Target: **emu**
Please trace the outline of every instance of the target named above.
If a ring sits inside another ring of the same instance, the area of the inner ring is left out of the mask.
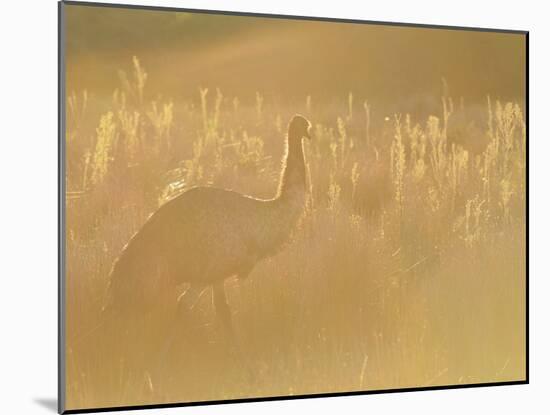
[[[278,190],[273,199],[259,199],[232,191],[208,187],[192,188],[166,203],[151,215],[138,232],[134,234],[114,263],[110,277],[110,307],[135,317],[148,310],[164,306],[163,302],[174,303],[177,307],[192,308],[204,290],[212,285],[215,313],[225,329],[232,335],[231,314],[224,287],[225,280],[232,277],[245,280],[259,261],[276,253],[288,240],[304,208],[306,196],[306,174],[302,140],[310,137],[311,124],[302,115],[295,115],[290,121],[286,138],[286,149]],[[188,282],[189,288],[178,297],[176,287]]]

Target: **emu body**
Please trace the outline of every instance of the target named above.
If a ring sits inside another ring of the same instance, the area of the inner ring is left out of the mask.
[[[110,306],[118,310],[128,311],[154,309],[162,303],[178,296],[177,286],[190,282],[192,290],[199,293],[210,285],[214,285],[214,304],[225,325],[230,324],[230,317],[222,282],[231,277],[246,278],[260,260],[276,253],[289,238],[303,210],[306,192],[306,178],[302,139],[309,136],[309,122],[301,116],[295,116],[289,124],[286,142],[287,150],[285,155],[279,188],[274,198],[265,200],[243,195],[233,191],[203,187],[194,188],[169,201],[152,214],[142,227],[127,244],[113,266],[110,283]]]
[[[159,291],[185,283],[208,285],[233,276],[245,278],[259,260],[275,253],[288,238],[293,226],[300,215],[303,202],[298,197],[286,203],[281,199],[261,200],[241,195],[235,192],[212,188],[194,188],[164,205],[152,215],[141,229],[131,240],[114,266],[112,283],[114,302],[129,301],[141,306],[155,302],[155,298],[149,298]]]

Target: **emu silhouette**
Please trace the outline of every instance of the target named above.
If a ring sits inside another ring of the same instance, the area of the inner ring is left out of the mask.
[[[227,301],[224,286],[225,280],[231,277],[246,278],[259,261],[276,253],[288,239],[304,208],[306,193],[306,175],[303,148],[303,138],[309,138],[310,122],[300,115],[295,115],[289,123],[286,141],[286,151],[277,195],[271,199],[259,199],[232,191],[206,187],[193,188],[166,203],[150,216],[143,226],[129,241],[113,265],[110,277],[110,308],[132,315],[162,306],[164,302],[177,301],[178,307],[192,308],[202,292],[212,285],[216,315],[226,329],[232,332],[231,314]],[[177,287],[187,282],[190,287],[177,298]]]

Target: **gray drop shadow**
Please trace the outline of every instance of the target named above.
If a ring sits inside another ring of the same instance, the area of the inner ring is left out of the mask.
[[[37,404],[53,412],[57,413],[57,399],[55,398],[35,398],[34,401]]]

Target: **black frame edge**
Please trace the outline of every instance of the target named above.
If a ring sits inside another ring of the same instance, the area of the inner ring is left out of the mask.
[[[525,179],[526,191],[525,199],[526,207],[526,287],[526,324],[525,331],[526,353],[525,371],[526,383],[529,383],[529,367],[530,363],[529,344],[529,317],[530,313],[529,306],[529,289],[530,285],[529,268],[529,213],[529,143],[530,139],[529,130],[529,108],[530,104],[529,83],[529,61],[530,57],[529,44],[529,30],[525,34],[525,61],[525,106],[526,150],[526,175]]]
[[[58,4],[58,179],[58,282],[58,376],[57,407],[58,413],[65,413],[66,391],[66,363],[65,358],[66,354],[65,329],[66,312],[65,303],[65,63],[65,50],[64,46],[65,36],[65,12],[64,8],[65,2],[61,1]]]
[[[527,380],[521,380],[517,381],[512,381],[485,383],[454,385],[449,385],[422,387],[417,387],[394,389],[386,389],[367,391],[358,391],[344,392],[324,393],[304,395],[281,396],[250,398],[242,398],[226,400],[219,400],[161,404],[141,405],[95,408],[73,409],[64,411],[63,414],[73,414],[120,411],[156,409],[163,409],[183,407],[204,406],[227,404],[234,404],[256,402],[263,402],[323,398],[353,396],[359,396],[383,394],[394,393],[436,391],[499,386],[512,386],[529,384]]]

